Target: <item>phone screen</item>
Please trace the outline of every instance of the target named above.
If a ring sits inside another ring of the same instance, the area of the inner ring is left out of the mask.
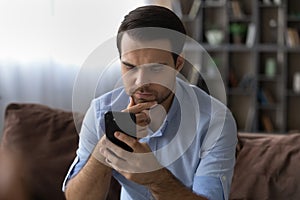
[[[105,114],[105,127],[106,137],[112,142],[125,150],[132,152],[132,148],[123,142],[114,137],[114,133],[117,131],[124,133],[129,136],[136,138],[136,118],[134,113],[115,111],[107,111]]]

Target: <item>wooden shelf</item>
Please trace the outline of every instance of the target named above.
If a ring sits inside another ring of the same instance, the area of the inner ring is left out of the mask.
[[[259,8],[272,8],[275,9],[282,8],[285,6],[283,4],[279,5],[278,5],[274,3],[267,4],[260,2],[258,4]]]
[[[287,21],[290,22],[300,22],[300,15],[299,17],[297,16],[291,16],[291,15],[287,17]]]
[[[284,50],[286,47],[282,45],[274,44],[259,44],[256,46],[256,50],[259,51],[266,52],[270,51],[273,52],[277,52],[279,50]]]
[[[224,44],[216,45],[211,45],[207,43],[205,43],[202,45],[205,50],[210,51],[225,51],[223,50],[227,51],[225,50],[229,47],[228,46]]]
[[[249,95],[254,95],[255,91],[252,89],[235,88],[229,88],[228,91],[228,95],[234,96],[235,95],[246,95],[251,96]]]
[[[300,93],[297,93],[292,90],[288,90],[287,95],[287,96],[292,97],[300,97]]]
[[[250,16],[244,16],[240,18],[235,17],[231,16],[230,15],[229,21],[232,23],[236,22],[249,23],[253,20],[252,19]]]
[[[271,77],[264,75],[258,75],[258,81],[263,82],[276,82],[280,80],[281,76],[279,75],[273,76],[275,77]]]
[[[279,109],[279,104],[267,104],[263,105],[259,105],[258,108],[258,109],[263,110],[275,110]]]
[[[300,46],[291,47],[287,45],[287,32],[288,28],[292,28],[297,29],[300,37],[300,1],[292,0],[282,0],[281,6],[273,3],[269,5],[264,4],[262,0],[237,0],[238,4],[232,4],[232,0],[226,0],[226,5],[211,6],[203,1],[196,19],[197,27],[192,34],[197,36],[196,40],[203,48],[191,45],[187,45],[186,50],[200,53],[207,50],[211,57],[218,60],[218,68],[223,78],[227,95],[228,106],[232,112],[236,119],[239,131],[249,130],[249,124],[250,122],[252,131],[265,131],[262,125],[261,117],[265,115],[272,121],[274,128],[274,132],[285,133],[295,129],[300,130],[300,122],[296,113],[294,108],[300,109],[300,94],[295,93],[291,90],[293,73],[300,72]],[[215,26],[224,31],[224,39],[220,45],[212,45],[208,43],[204,32],[210,27]],[[240,44],[233,43],[234,39],[230,25],[234,23],[247,25],[247,30],[243,37],[241,37]],[[269,77],[265,75],[267,61],[271,58],[275,61],[275,77]],[[246,45],[249,26],[255,29],[251,45]],[[247,114],[249,110],[253,111],[253,121],[249,121]],[[206,66],[208,62],[200,59],[200,66]],[[262,99],[261,92],[267,97],[270,101]],[[269,104],[261,104],[261,102],[272,102]]]
[[[284,49],[288,52],[300,52],[300,45],[296,47],[287,47]]]
[[[207,9],[212,8],[222,8],[226,5],[226,1],[224,0],[221,0],[217,1],[202,1],[202,8],[207,8],[205,9],[209,8]]]
[[[238,52],[246,51],[250,51],[254,48],[253,47],[249,47],[244,44],[229,44],[227,48],[228,48],[228,51],[240,51]]]

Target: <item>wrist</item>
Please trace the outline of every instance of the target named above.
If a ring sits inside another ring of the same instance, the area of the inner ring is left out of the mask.
[[[156,175],[154,177],[154,181],[151,182],[148,186],[149,189],[153,191],[157,191],[156,190],[161,188],[161,185],[164,185],[164,182],[168,180],[169,178],[170,180],[170,176],[172,176],[169,171],[165,168],[161,168],[161,169],[156,171]]]
[[[112,170],[112,168],[111,168],[97,159],[93,157],[90,157],[89,161],[87,163],[84,171],[88,174],[90,175],[92,174],[96,175],[98,174],[106,176],[107,174],[111,174]]]

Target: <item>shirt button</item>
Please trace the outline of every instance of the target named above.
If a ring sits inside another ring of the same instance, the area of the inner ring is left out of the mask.
[[[222,180],[225,181],[226,181],[226,176],[222,176]]]

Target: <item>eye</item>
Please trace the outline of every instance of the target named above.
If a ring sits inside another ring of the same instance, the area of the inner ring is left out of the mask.
[[[137,68],[135,66],[131,65],[123,64],[123,68],[127,70],[127,71],[131,70],[135,70]]]
[[[156,65],[151,65],[150,68],[151,71],[156,72],[162,72],[165,66],[162,64],[154,64]]]
[[[124,67],[128,70],[130,70],[134,68],[133,66],[124,65]]]

